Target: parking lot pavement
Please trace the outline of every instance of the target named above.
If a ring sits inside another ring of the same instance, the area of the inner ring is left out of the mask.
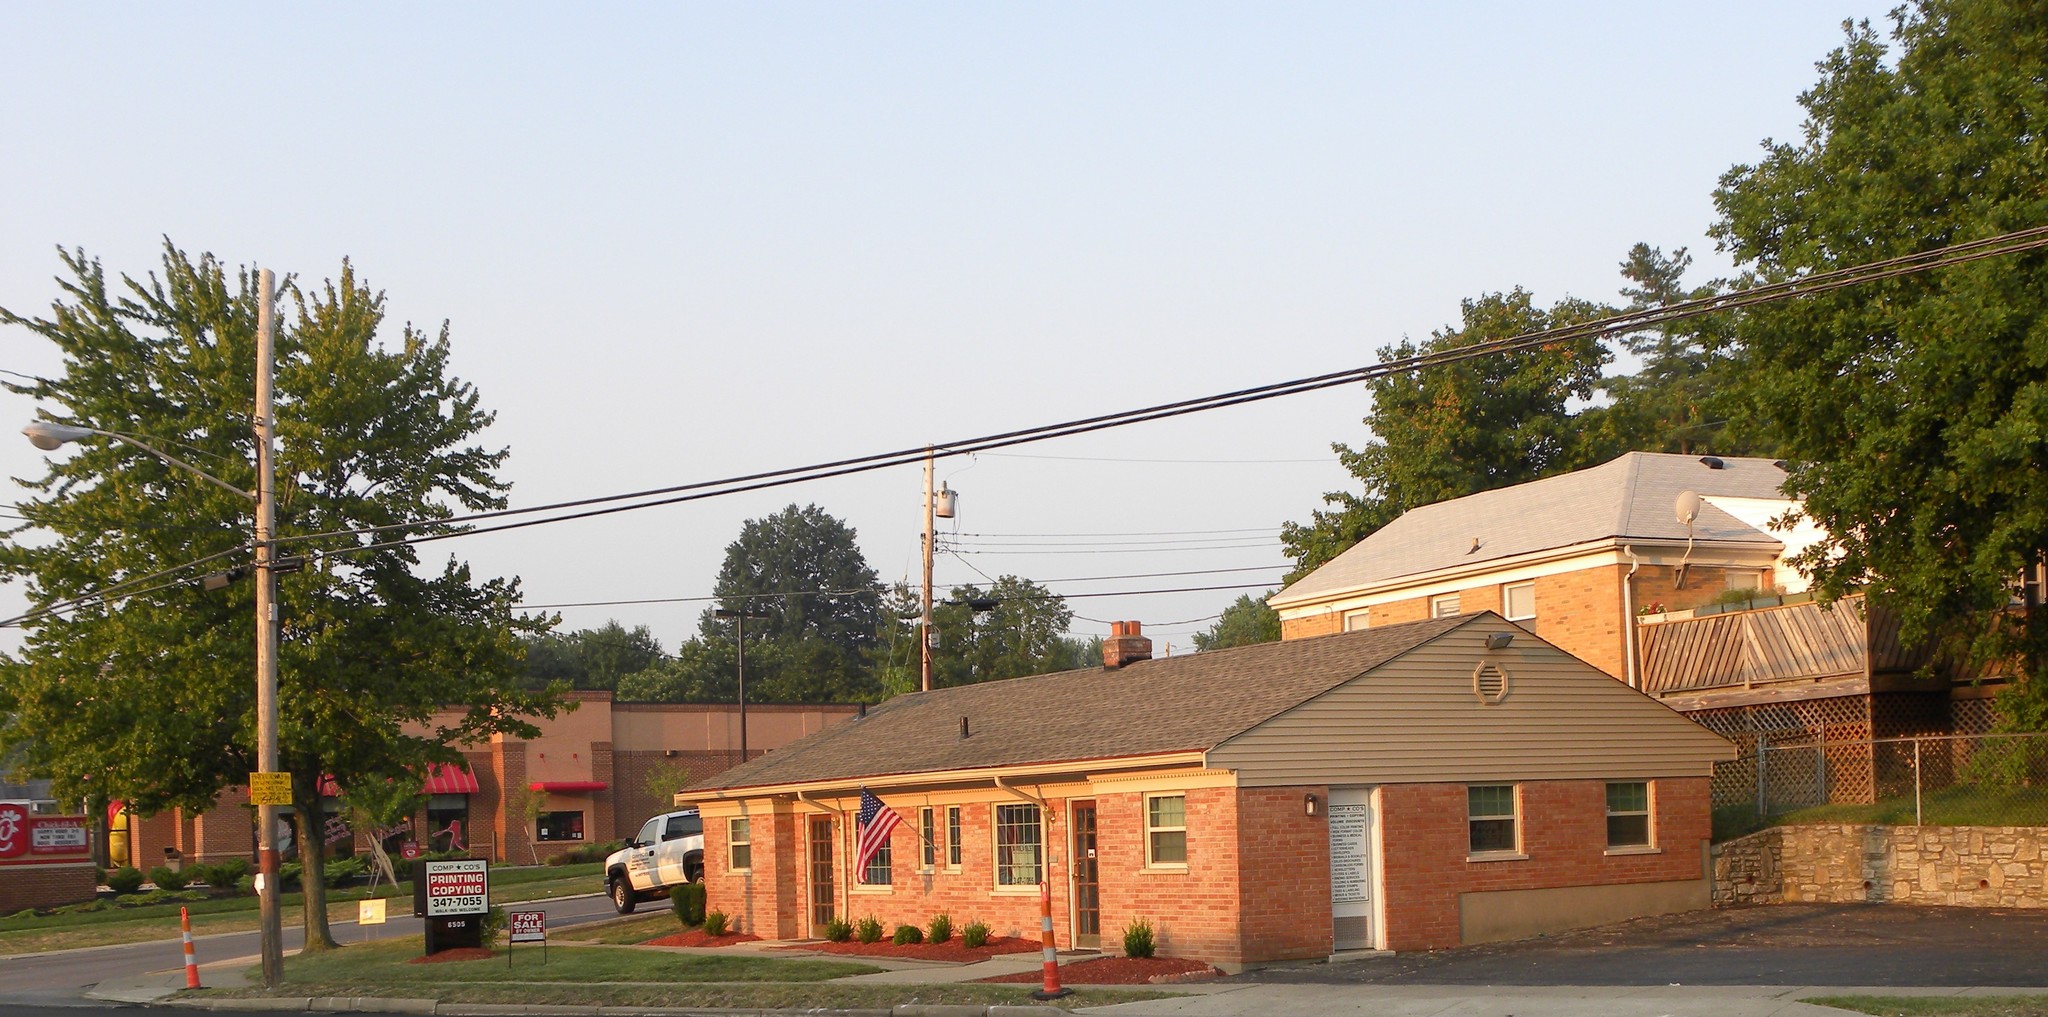
[[[1255,984],[1332,983],[1403,985],[1642,986],[1793,986],[2048,987],[2048,910],[1870,905],[1767,905],[1669,915],[1517,942],[1259,970],[1230,979]]]

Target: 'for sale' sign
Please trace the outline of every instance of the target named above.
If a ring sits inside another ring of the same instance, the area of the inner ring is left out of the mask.
[[[489,909],[487,862],[481,860],[425,861],[426,916],[431,917],[486,914]]]
[[[510,943],[546,942],[545,911],[515,911],[509,913]]]

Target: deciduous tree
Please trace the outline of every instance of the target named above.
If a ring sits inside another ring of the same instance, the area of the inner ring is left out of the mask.
[[[462,760],[456,746],[502,732],[535,736],[532,720],[558,710],[551,693],[519,690],[520,636],[546,624],[513,618],[517,581],[479,579],[453,557],[429,568],[414,545],[383,546],[362,528],[419,520],[416,538],[454,534],[454,513],[502,506],[504,485],[494,475],[506,453],[476,443],[490,419],[473,387],[449,375],[449,333],[383,332],[384,303],[344,262],[338,280],[306,288],[287,277],[276,340],[277,528],[285,554],[308,557],[303,569],[280,576],[279,735],[281,764],[290,771],[306,870],[317,873],[323,849],[322,775],[348,785]],[[203,571],[247,565],[252,503],[121,442],[99,441],[51,458],[0,549],[0,575],[19,581],[37,607],[84,600],[83,607],[33,618],[20,656],[0,662],[0,742],[25,745],[30,771],[52,777],[61,796],[126,801],[145,814],[173,806],[205,809],[255,768],[252,585],[247,580],[210,592],[197,583]],[[0,310],[0,319],[53,343],[64,359],[57,377],[6,385],[43,403],[46,418],[133,434],[242,486],[253,486],[251,420],[258,276],[248,269],[231,276],[211,254],[194,259],[166,243],[159,275],[111,283],[101,265],[80,252],[64,253],[63,295],[43,319]],[[306,879],[307,946],[330,946],[320,879]]]
[[[1802,560],[1829,597],[1863,586],[1898,613],[1910,638],[1959,634],[1979,659],[2021,660],[2021,681],[2001,702],[2011,724],[2048,728],[2048,611],[2007,611],[2016,581],[2048,550],[2048,257],[2036,251],[1761,307],[1742,321],[1746,408],[1784,448],[1793,492],[1831,535]],[[1760,161],[1731,169],[1718,190],[1716,237],[1757,280],[1772,281],[1887,258],[2048,223],[2048,8],[2022,0],[1921,0],[1896,12],[1887,42],[1867,23],[1846,26],[1846,40],[1820,63],[1820,80],[1799,99],[1808,114],[1799,138],[1766,142]]]

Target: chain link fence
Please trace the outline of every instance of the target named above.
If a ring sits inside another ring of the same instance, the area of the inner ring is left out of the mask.
[[[1816,822],[1860,822],[1900,825],[2048,826],[2048,733],[1949,735],[1831,741],[1790,739],[1780,744],[1758,735],[1749,754],[1716,766],[1712,784],[1717,840],[1788,818]]]

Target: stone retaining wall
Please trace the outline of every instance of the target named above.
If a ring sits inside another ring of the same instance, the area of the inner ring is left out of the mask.
[[[1713,847],[1714,905],[1798,902],[1867,902],[1994,907],[2048,907],[2048,827],[1965,827],[1842,825],[1779,826]]]

